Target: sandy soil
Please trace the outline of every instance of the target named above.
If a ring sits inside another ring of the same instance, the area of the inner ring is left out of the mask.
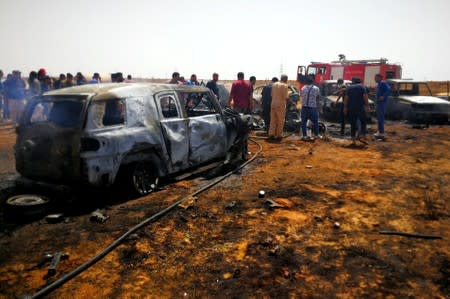
[[[287,137],[280,143],[270,143],[263,139],[256,139],[263,147],[262,153],[242,171],[198,196],[187,209],[179,207],[157,221],[140,230],[102,260],[49,295],[48,298],[249,298],[450,298],[450,186],[450,130],[449,126],[414,129],[409,125],[390,122],[387,130],[389,138],[384,142],[372,142],[366,147],[350,147],[348,139],[333,137],[335,128],[330,127],[332,137],[314,142],[303,142],[295,135]],[[31,294],[80,265],[99,252],[132,226],[207,183],[207,179],[199,177],[189,180],[167,183],[164,189],[141,198],[126,200],[110,192],[85,194],[69,201],[62,197],[52,211],[65,213],[65,221],[53,224],[40,220],[21,225],[2,220],[0,238],[0,298],[12,298],[16,295]],[[4,182],[14,174],[14,132],[9,126],[0,126],[0,172]],[[47,277],[47,266],[35,267],[45,253],[69,252],[69,259],[61,261],[55,276]],[[443,239],[426,239],[380,234],[382,230],[437,235]],[[90,222],[90,213],[99,207],[110,218],[104,223]],[[281,207],[271,208],[267,199],[277,202]],[[266,191],[265,199],[258,198],[258,190]],[[251,143],[250,150],[254,154],[259,147]]]

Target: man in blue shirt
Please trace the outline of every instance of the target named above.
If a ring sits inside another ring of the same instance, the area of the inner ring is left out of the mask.
[[[382,80],[382,74],[375,74],[375,81],[377,82],[376,99],[376,110],[377,114],[378,132],[374,134],[375,138],[380,139],[384,139],[384,119],[387,102],[389,96],[391,92],[391,89],[389,85],[386,81]]]
[[[344,112],[348,117],[350,121],[351,129],[351,133],[352,143],[354,146],[356,138],[357,126],[358,121],[361,123],[360,132],[358,140],[367,145],[366,136],[366,114],[365,110],[368,105],[368,96],[366,88],[361,84],[360,78],[356,78],[352,78],[352,83],[346,90],[344,101]]]

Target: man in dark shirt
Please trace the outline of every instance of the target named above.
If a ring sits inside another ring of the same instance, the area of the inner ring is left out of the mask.
[[[352,78],[352,84],[347,88],[346,93],[344,100],[344,112],[349,118],[351,126],[351,132],[352,144],[355,144],[358,120],[361,123],[360,132],[358,140],[367,145],[366,136],[366,118],[365,107],[368,107],[368,96],[366,88],[361,84],[361,80],[358,78]]]
[[[218,101],[220,102],[220,98],[219,91],[217,84],[219,77],[218,73],[213,73],[212,78],[213,79],[207,82],[206,87],[210,89],[215,95]]]
[[[267,84],[263,87],[262,92],[261,104],[262,106],[262,115],[265,125],[265,129],[268,130],[270,126],[271,103],[272,101],[271,93],[272,89],[272,85],[277,82],[278,82],[278,78],[274,77],[273,77],[270,83]]]

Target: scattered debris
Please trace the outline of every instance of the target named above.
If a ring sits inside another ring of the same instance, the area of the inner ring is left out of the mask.
[[[237,247],[236,260],[241,261],[243,260],[246,255],[249,243],[247,240],[245,240],[237,244]]]
[[[63,254],[62,252],[58,252],[54,254],[52,260],[51,260],[49,268],[48,267],[47,277],[50,277],[56,274],[56,271],[59,264],[62,258]]]
[[[193,206],[196,202],[198,198],[194,196],[194,197],[191,196],[189,197],[182,202],[179,206],[184,209],[186,210],[187,209]]]
[[[417,233],[400,232],[396,231],[388,231],[382,230],[384,231],[379,231],[379,234],[388,235],[397,235],[402,236],[415,238],[430,239],[442,239],[442,237],[440,236],[433,235],[429,235]]]
[[[103,223],[107,221],[109,218],[109,216],[105,216],[100,210],[97,210],[92,213],[91,212],[90,221],[99,223]]]
[[[50,214],[45,217],[45,221],[52,224],[62,222],[64,219],[64,214],[60,213],[56,214]]]
[[[280,208],[284,207],[271,199],[267,199],[266,198],[265,203],[268,203],[269,205],[269,207],[274,208]]]
[[[414,129],[427,129],[429,128],[429,124],[413,124],[412,127]]]
[[[224,207],[227,209],[231,209],[235,207],[237,203],[236,201],[233,201],[231,202]]]

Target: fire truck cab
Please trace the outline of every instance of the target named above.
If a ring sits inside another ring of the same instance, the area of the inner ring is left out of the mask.
[[[314,84],[319,85],[324,80],[336,80],[340,78],[346,80],[350,80],[354,77],[359,77],[362,81],[363,84],[370,88],[376,87],[376,83],[373,77],[378,73],[382,75],[384,79],[397,79],[401,78],[401,66],[397,64],[388,64],[386,58],[382,58],[378,59],[358,60],[350,60],[342,59],[338,61],[332,61],[331,63],[313,62],[307,66],[298,66],[297,73],[297,80],[301,85],[305,84],[305,80],[306,76],[311,76],[314,80]]]

